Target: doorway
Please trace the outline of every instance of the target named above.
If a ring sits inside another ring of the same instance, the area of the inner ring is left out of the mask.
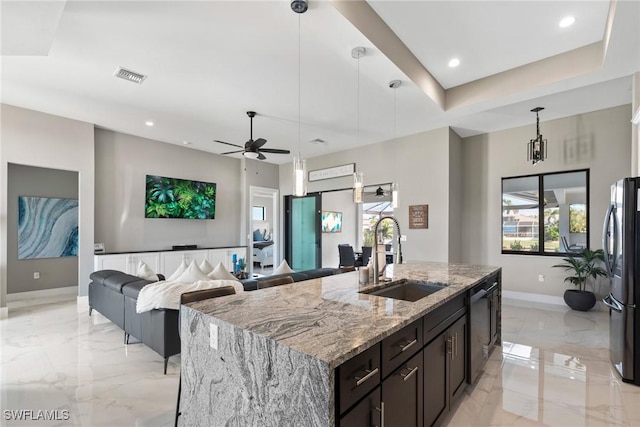
[[[246,262],[249,274],[253,277],[254,271],[258,274],[265,274],[269,273],[279,264],[280,258],[280,235],[279,190],[277,189],[253,186],[250,186],[250,199],[249,220],[250,226],[248,236],[249,246]]]

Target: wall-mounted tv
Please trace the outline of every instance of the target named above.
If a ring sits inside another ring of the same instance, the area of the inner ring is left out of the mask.
[[[321,215],[322,223],[322,233],[338,233],[342,232],[342,212],[326,211],[322,211]]]
[[[145,218],[172,218],[195,219],[214,219],[216,204],[216,183],[212,183],[158,176],[146,175],[146,184]]]

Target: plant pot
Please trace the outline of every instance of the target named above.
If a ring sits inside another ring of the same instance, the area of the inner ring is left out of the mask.
[[[572,289],[566,289],[564,295],[564,301],[571,309],[579,311],[587,311],[594,307],[596,302],[596,297],[592,292],[588,291],[583,291]]]

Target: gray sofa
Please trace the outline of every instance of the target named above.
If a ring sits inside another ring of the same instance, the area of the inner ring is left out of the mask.
[[[91,281],[89,285],[89,316],[94,309],[103,315],[124,330],[124,340],[127,345],[131,336],[137,339],[158,353],[164,360],[164,373],[166,374],[167,366],[169,357],[180,353],[180,339],[178,333],[178,310],[168,309],[156,309],[143,313],[136,313],[136,304],[139,292],[143,287],[153,282],[115,270],[99,270],[90,275]],[[253,291],[260,288],[260,281],[289,275],[296,282],[332,275],[343,271],[339,269],[329,268],[321,268],[312,270],[241,280],[246,291]]]

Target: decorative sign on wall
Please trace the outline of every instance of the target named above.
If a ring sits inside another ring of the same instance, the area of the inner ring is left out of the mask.
[[[54,258],[78,255],[78,200],[40,197],[32,197],[18,196],[18,259]]]
[[[409,229],[428,229],[428,205],[409,205]]]
[[[355,163],[349,164],[322,169],[311,171],[309,171],[309,181],[315,181],[334,178],[346,176],[351,176],[355,171]]]

